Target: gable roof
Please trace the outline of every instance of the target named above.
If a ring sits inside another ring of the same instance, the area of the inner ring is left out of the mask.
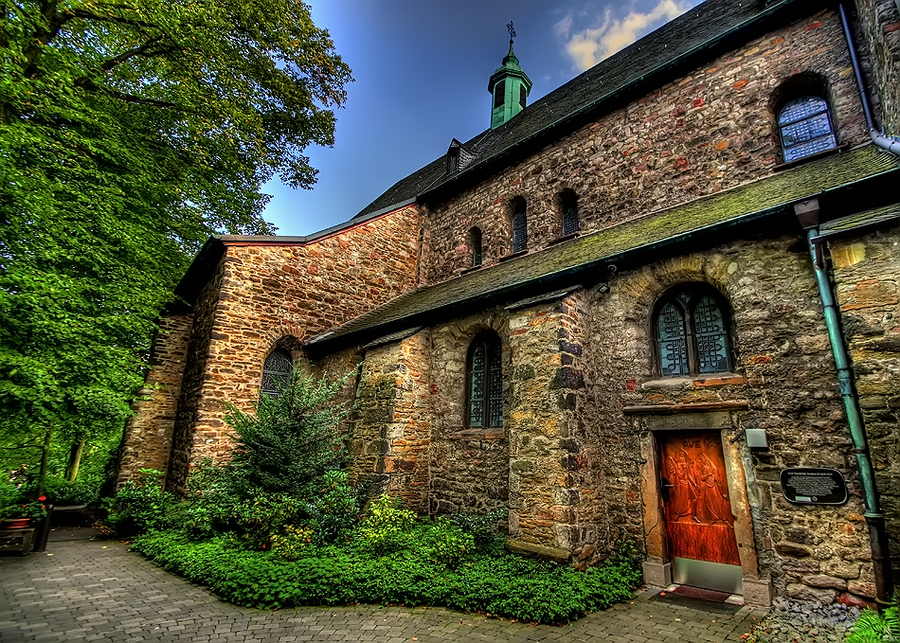
[[[552,138],[556,138],[663,84],[680,70],[688,71],[734,47],[736,42],[745,42],[771,29],[773,24],[786,24],[808,13],[810,9],[821,10],[821,4],[807,0],[782,0],[777,2],[762,0],[707,0],[699,5],[598,64],[527,107],[503,126],[493,130],[488,129],[464,143],[465,149],[477,157],[457,173],[448,173],[445,155],[396,183],[357,214],[356,218],[410,199],[428,200],[454,188],[460,181],[471,181],[502,164],[511,163],[511,158],[540,146]]]
[[[657,255],[665,248],[687,241],[721,243],[725,230],[757,222],[765,217],[777,217],[776,225],[769,224],[755,233],[777,234],[780,228],[798,230],[791,206],[795,202],[814,197],[843,209],[863,203],[866,197],[879,192],[870,185],[860,186],[861,181],[884,180],[888,185],[900,179],[897,157],[871,144],[848,152],[830,155],[730,189],[618,224],[588,235],[499,263],[426,288],[402,295],[381,307],[325,334],[313,338],[306,343],[310,348],[322,348],[333,343],[364,341],[435,320],[462,316],[469,311],[560,288],[592,274],[604,277],[607,271],[593,272],[608,265],[634,260],[646,253]]]

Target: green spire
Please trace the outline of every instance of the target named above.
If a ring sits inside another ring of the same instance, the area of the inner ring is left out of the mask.
[[[491,128],[494,129],[504,124],[524,108],[533,83],[520,66],[513,49],[513,38],[509,42],[509,50],[501,65],[490,78],[488,90],[493,96],[492,106]]]

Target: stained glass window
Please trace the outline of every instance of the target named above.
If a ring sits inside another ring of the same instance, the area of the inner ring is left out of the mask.
[[[469,352],[468,369],[468,424],[470,428],[503,427],[503,409],[502,396],[503,390],[501,345],[498,337],[492,333],[485,333],[478,336],[473,342]]]
[[[272,352],[266,360],[264,364],[261,392],[262,395],[273,397],[277,396],[289,382],[293,368],[290,353],[284,350],[279,349]]]
[[[792,161],[837,147],[837,142],[831,120],[827,101],[817,96],[807,96],[787,102],[778,112],[778,123],[781,136],[784,158],[786,162]]]
[[[732,369],[730,345],[725,315],[719,299],[708,292],[708,288],[696,286],[679,289],[671,294],[658,306],[655,321],[655,334],[660,375],[665,376],[676,376],[728,372]]]
[[[513,234],[513,253],[523,250],[527,248],[527,232],[526,209],[524,200],[518,199],[515,204],[515,209],[512,220]]]

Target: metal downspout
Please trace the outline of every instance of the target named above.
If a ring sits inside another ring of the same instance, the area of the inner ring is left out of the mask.
[[[853,379],[846,348],[840,327],[839,316],[828,276],[823,266],[824,262],[818,255],[815,242],[819,234],[817,228],[813,227],[806,232],[815,276],[824,311],[825,322],[837,369],[840,391],[850,431],[852,444],[863,489],[866,510],[864,515],[868,525],[876,591],[876,603],[885,606],[889,605],[893,594],[891,570],[885,521],[879,502],[872,464],[868,452],[867,440],[853,385]]]
[[[867,125],[869,135],[876,145],[896,155],[900,155],[900,140],[878,130],[875,125],[864,84],[854,42],[850,31],[849,24],[843,4],[839,3],[839,11],[844,34],[847,43]],[[897,0],[899,9],[900,7],[900,0]]]

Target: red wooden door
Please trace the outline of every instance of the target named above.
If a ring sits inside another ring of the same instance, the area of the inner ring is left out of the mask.
[[[661,434],[661,471],[666,528],[670,556],[740,566],[739,554],[733,527],[734,519],[731,511],[721,439],[717,433],[686,433],[673,431]]]

